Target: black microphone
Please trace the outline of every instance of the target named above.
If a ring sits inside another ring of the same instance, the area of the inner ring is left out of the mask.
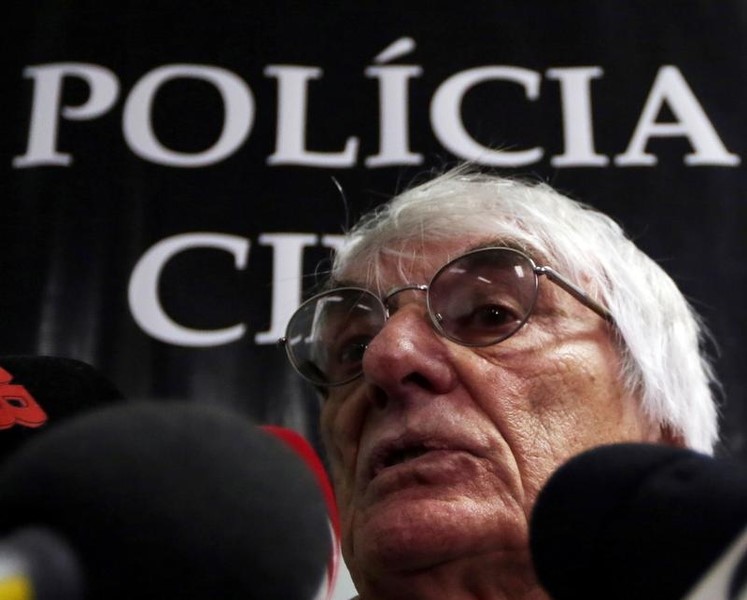
[[[35,569],[42,579],[34,581],[33,568],[16,574],[36,592],[36,600],[201,599],[312,599],[322,587],[332,545],[326,505],[314,475],[287,445],[232,409],[185,402],[148,402],[136,401],[92,411],[70,420],[26,443],[0,469],[0,539],[28,564],[44,560],[13,544],[16,538],[31,531],[37,544],[71,567]],[[70,596],[60,595],[61,583],[47,578],[69,579]],[[63,550],[52,552],[44,536],[54,536]],[[44,597],[41,590],[57,588],[57,595]],[[83,595],[75,595],[82,585]]]
[[[50,356],[30,356],[19,355],[0,357],[0,461],[11,454],[28,440],[74,416],[123,400],[123,394],[99,370],[84,362],[73,359]]]
[[[682,599],[747,527],[747,468],[732,461],[714,458],[689,450],[660,445],[631,443],[602,446],[582,453],[561,466],[550,478],[539,494],[530,520],[530,548],[538,578],[554,600],[648,600]],[[737,590],[734,580],[730,597],[736,597]]]

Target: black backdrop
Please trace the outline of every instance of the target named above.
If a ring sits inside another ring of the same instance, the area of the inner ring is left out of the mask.
[[[261,420],[295,427],[316,442],[316,405],[274,344],[280,323],[314,285],[315,264],[326,256],[346,223],[429,169],[469,158],[509,173],[539,177],[615,216],[647,252],[661,262],[703,314],[721,348],[716,368],[724,383],[724,450],[747,459],[743,348],[747,339],[747,283],[745,138],[747,5],[742,2],[462,2],[426,8],[406,3],[117,2],[48,1],[15,3],[18,15],[5,19],[1,243],[0,354],[54,354],[84,360],[100,368],[129,396],[232,404]],[[347,203],[338,194],[333,177],[344,187]]]

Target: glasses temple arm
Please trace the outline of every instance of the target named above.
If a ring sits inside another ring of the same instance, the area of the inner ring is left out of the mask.
[[[549,267],[544,266],[535,268],[538,275],[545,275],[549,280],[563,289],[577,300],[609,322],[614,324],[614,318],[607,308],[597,302],[577,286],[561,275]]]

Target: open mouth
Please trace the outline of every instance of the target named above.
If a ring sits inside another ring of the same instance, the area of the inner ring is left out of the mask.
[[[430,451],[431,450],[422,445],[410,447],[393,451],[386,456],[382,462],[382,468],[388,467],[403,463],[418,457]]]
[[[386,448],[382,448],[372,462],[371,476],[374,477],[379,474],[382,470],[416,459],[432,451],[444,448],[422,443],[397,445]]]

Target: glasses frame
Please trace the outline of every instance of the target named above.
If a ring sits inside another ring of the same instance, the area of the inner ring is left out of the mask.
[[[346,291],[355,291],[371,297],[377,301],[382,308],[385,323],[390,319],[390,312],[388,302],[393,296],[408,290],[425,292],[426,296],[426,311],[433,327],[441,336],[465,347],[485,347],[500,343],[511,337],[522,328],[534,310],[539,290],[539,277],[543,275],[549,280],[610,324],[614,324],[614,319],[609,310],[591,297],[581,288],[549,266],[538,266],[532,258],[520,250],[504,246],[491,246],[471,250],[448,261],[431,277],[428,284],[407,284],[393,288],[383,296],[379,296],[370,290],[354,286],[341,286],[318,293],[305,301],[298,307],[289,320],[285,335],[278,340],[278,345],[284,347],[288,359],[294,369],[301,377],[315,385],[325,387],[334,387],[346,384],[360,377],[363,373],[362,369],[354,375],[342,381],[330,383],[315,381],[304,374],[296,363],[288,339],[288,329],[296,316],[303,308],[330,294]],[[429,292],[434,281],[455,262],[476,254],[496,250],[505,251],[519,255],[530,265],[534,276],[534,292],[530,306],[521,322],[511,333],[494,341],[483,343],[467,343],[447,333],[441,325],[438,314],[432,310]]]

